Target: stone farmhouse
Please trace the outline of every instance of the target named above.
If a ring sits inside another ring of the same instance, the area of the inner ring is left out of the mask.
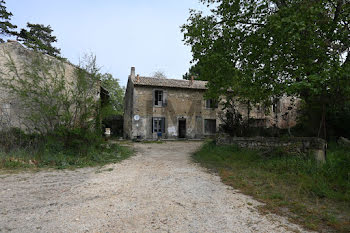
[[[205,99],[204,95],[206,91],[206,81],[189,80],[169,79],[146,77],[135,75],[135,68],[132,66],[128,81],[124,102],[124,138],[131,139],[155,139],[159,138],[172,139],[180,138],[199,139],[214,135],[218,132],[221,122],[222,106],[209,99]],[[259,126],[268,127],[274,126],[284,128],[295,125],[296,112],[291,110],[290,106],[292,98],[284,97],[275,106],[271,106],[271,114],[265,114],[264,109],[257,106],[250,110],[250,117],[256,121]],[[242,115],[247,117],[247,108],[244,104],[240,104],[239,108]]]
[[[131,68],[131,73],[129,77],[125,95],[124,128],[124,137],[130,139],[154,139],[158,137],[167,138],[202,138],[206,135],[211,135],[215,134],[218,127],[217,115],[218,113],[217,108],[209,101],[204,101],[203,96],[206,90],[206,82],[202,81],[153,78],[137,76],[135,74],[135,68]]]

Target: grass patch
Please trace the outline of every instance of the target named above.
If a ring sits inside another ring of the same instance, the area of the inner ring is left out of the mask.
[[[60,134],[46,135],[45,137],[38,135],[27,135],[18,130],[13,130],[11,134],[7,134],[6,140],[0,138],[0,169],[13,170],[40,168],[55,168],[59,169],[74,168],[78,168],[90,166],[102,166],[109,163],[116,163],[129,157],[134,153],[127,146],[123,146],[117,143],[112,143],[106,142],[101,136],[92,133],[88,131],[84,132],[64,132]]]
[[[271,212],[289,217],[290,220],[312,230],[332,232],[350,232],[350,151],[344,147],[337,146],[336,144],[331,144],[327,154],[327,162],[321,165],[308,156],[282,156],[279,150],[276,155],[264,156],[258,151],[242,149],[234,146],[218,146],[212,142],[208,142],[197,152],[193,155],[193,159],[208,168],[218,173],[224,183],[234,187],[266,204],[259,209],[264,212]]]
[[[64,137],[60,135],[49,135],[45,137],[34,135],[26,135],[19,131],[16,131],[13,137],[6,141],[2,141],[0,144],[0,169],[13,170],[40,168],[55,168],[59,169],[74,168],[79,168],[91,166],[102,166],[109,163],[116,163],[129,157],[133,154],[132,150],[125,146],[115,143],[108,143],[101,137],[90,134],[86,134],[82,136],[78,135],[74,135],[69,137]]]
[[[32,168],[54,168],[58,169],[75,168],[79,168],[93,166],[102,166],[106,164],[119,162],[129,157],[133,154],[130,148],[116,144],[107,144],[106,144],[97,149],[91,150],[84,154],[75,154],[74,152],[66,150],[64,151],[54,151],[49,149],[47,150],[35,152],[21,149],[8,153],[0,152],[0,169],[6,169],[10,170]]]

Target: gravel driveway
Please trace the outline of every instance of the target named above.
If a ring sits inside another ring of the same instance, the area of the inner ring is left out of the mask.
[[[101,169],[95,168],[79,169],[75,171],[44,171],[36,173],[4,174],[0,176],[0,232],[274,232],[303,231],[297,226],[290,223],[283,218],[273,215],[260,215],[255,207],[260,204],[248,196],[244,195],[220,182],[220,178],[207,172],[190,160],[190,154],[201,146],[201,142],[168,142],[161,144],[133,144],[137,151],[137,155],[118,164],[109,165]]]

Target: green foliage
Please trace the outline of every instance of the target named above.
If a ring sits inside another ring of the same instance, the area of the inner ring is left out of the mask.
[[[331,137],[344,136],[342,137],[350,138],[350,102],[345,104],[340,107],[336,105],[331,106],[327,111],[327,116],[328,122],[327,127],[328,125],[328,131]]]
[[[96,63],[96,56],[90,54],[84,57],[78,68],[63,61],[36,51],[22,52],[20,59],[13,59],[9,51],[4,51],[8,62],[0,74],[0,87],[9,93],[8,97],[16,101],[16,107],[21,111],[21,125],[26,133],[18,129],[12,129],[10,123],[2,125],[0,137],[0,168],[18,168],[47,167],[64,168],[100,165],[113,162],[117,162],[131,155],[131,151],[116,144],[107,144],[101,134],[101,104],[98,95],[100,91],[99,69]]]
[[[10,23],[11,17],[14,15],[10,12],[8,12],[5,5],[7,3],[3,0],[1,0],[0,3],[0,36],[4,37],[5,36],[13,35],[16,33],[12,30],[16,28],[17,28],[17,26]],[[0,43],[3,43],[5,39],[1,38],[0,38]]]
[[[99,74],[99,79],[100,77],[102,87],[106,89],[108,92],[108,100],[109,102],[105,105],[106,107],[102,110],[104,111],[103,116],[107,117],[109,115],[123,115],[124,99],[125,88],[120,86],[119,81],[120,80],[113,78],[112,74],[106,73],[104,74]]]
[[[88,63],[82,65],[82,68],[74,68],[70,77],[67,77],[68,73],[66,69],[70,67],[62,61],[48,57],[38,52],[32,52],[27,58],[20,62],[15,62],[12,57],[8,54],[7,72],[1,74],[0,85],[4,88],[10,91],[11,95],[16,98],[22,109],[28,110],[23,117],[27,128],[42,135],[53,132],[62,128],[72,130],[77,128],[82,129],[92,129],[95,123],[93,120],[97,114],[98,102],[95,96],[98,90],[98,82],[96,73],[92,73],[95,68],[95,60],[88,61]]]
[[[237,109],[236,103],[235,102],[233,98],[231,98],[225,102],[223,109],[223,113],[219,115],[220,119],[222,123],[221,130],[226,133],[232,135],[230,136],[247,136],[245,135],[244,135],[247,127],[247,120],[244,120],[242,116]]]
[[[18,35],[20,41],[29,48],[33,49],[36,51],[44,53],[55,57],[59,57],[60,55],[60,49],[56,48],[52,45],[53,43],[57,42],[56,36],[52,35],[53,30],[52,30],[50,25],[46,26],[42,24],[35,24],[27,23],[27,26],[28,30],[25,29],[21,29],[20,33]]]
[[[324,125],[326,109],[337,104],[341,110],[344,103],[349,103],[350,89],[349,75],[350,67],[350,56],[348,52],[350,46],[349,33],[350,5],[348,1],[337,1],[333,0],[321,1],[295,0],[289,1],[227,0],[200,0],[212,8],[209,15],[191,9],[188,23],[182,26],[185,43],[192,48],[194,66],[190,70],[200,75],[200,79],[209,80],[209,95],[214,96],[226,95],[228,89],[244,101],[248,100],[253,103],[262,102],[271,105],[271,100],[287,94],[299,97],[309,104],[318,105],[323,116],[318,115],[318,121],[321,117]]]
[[[79,129],[71,130],[63,129],[44,137],[36,134],[31,135],[25,134],[17,130],[12,130],[15,134],[12,138],[12,145],[11,150],[7,150],[0,141],[0,169],[38,168],[45,167],[51,167],[60,169],[69,168],[103,165],[109,163],[115,163],[127,158],[132,155],[132,151],[126,147],[121,146],[117,144],[108,144],[101,136],[90,131],[78,130]],[[22,135],[21,139],[14,137]]]
[[[211,169],[218,171],[223,181],[245,193],[251,195],[267,204],[266,208],[280,214],[285,214],[290,217],[295,221],[303,224],[312,229],[317,230],[328,228],[330,226],[340,232],[345,232],[350,229],[346,224],[350,215],[350,154],[347,148],[331,143],[327,152],[327,162],[323,165],[318,163],[313,159],[306,155],[294,156],[288,156],[283,150],[278,149],[269,156],[264,155],[259,151],[241,149],[235,146],[218,146],[211,142],[205,144],[198,152],[193,155],[194,160]]]

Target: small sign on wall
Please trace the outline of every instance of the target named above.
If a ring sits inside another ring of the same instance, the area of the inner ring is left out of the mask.
[[[135,121],[139,121],[140,117],[139,115],[135,115],[134,118]]]

